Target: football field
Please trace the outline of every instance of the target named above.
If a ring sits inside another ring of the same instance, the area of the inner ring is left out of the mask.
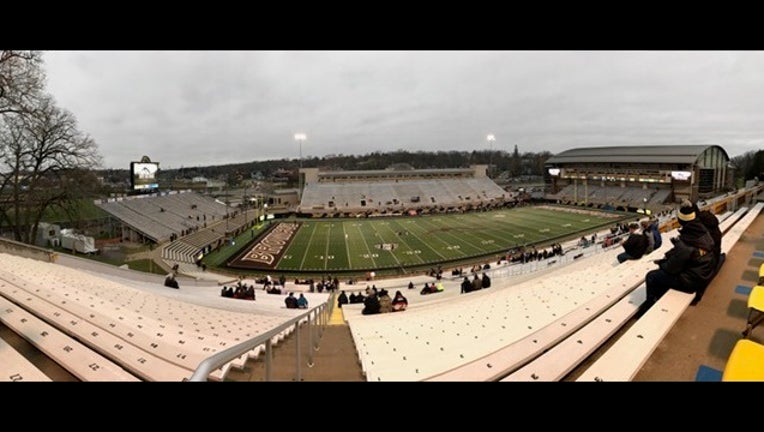
[[[286,241],[282,251],[273,257],[270,267],[282,271],[353,271],[431,266],[439,263],[500,254],[514,247],[548,243],[581,235],[585,232],[604,227],[609,227],[625,219],[634,219],[634,214],[606,212],[591,209],[543,206],[508,209],[477,213],[409,217],[327,220],[302,220],[296,228],[290,220],[291,240]],[[251,250],[259,245],[256,241],[246,249]]]

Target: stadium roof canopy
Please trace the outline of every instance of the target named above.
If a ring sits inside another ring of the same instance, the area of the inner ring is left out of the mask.
[[[368,176],[376,176],[396,174],[413,175],[442,174],[456,174],[471,173],[475,171],[471,168],[447,168],[443,169],[429,169],[407,170],[367,170],[345,171],[323,171],[319,172],[319,176],[323,177]]]
[[[668,146],[635,146],[578,148],[565,151],[549,158],[545,163],[550,164],[591,163],[657,163],[680,164],[694,164],[703,152],[712,147],[718,147],[729,160],[726,150],[718,146],[712,145],[678,145]]]

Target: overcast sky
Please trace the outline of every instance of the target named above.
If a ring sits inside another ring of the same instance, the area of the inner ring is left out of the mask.
[[[302,147],[304,157],[399,150],[470,150],[490,148],[485,135],[495,134],[494,149],[557,153],[577,146],[719,144],[732,156],[764,148],[764,52],[639,52],[583,52],[405,51],[401,52],[323,51],[212,51],[44,52],[49,92],[78,118],[81,129],[96,139],[107,168],[128,168],[130,162],[146,154],[163,169],[298,157],[300,148],[293,136],[297,131],[308,135]]]

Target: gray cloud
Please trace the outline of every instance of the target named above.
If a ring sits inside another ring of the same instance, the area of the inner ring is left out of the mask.
[[[293,133],[307,133],[303,156],[321,156],[332,153],[359,154],[375,151],[412,150],[470,150],[487,148],[486,133],[496,134],[495,149],[558,152],[578,146],[632,145],[720,144],[733,156],[764,147],[764,56],[763,52],[439,52],[275,52],[271,51],[177,52],[45,52],[49,91],[78,118],[82,129],[97,140],[107,167],[122,167],[146,154],[166,167],[193,166],[299,156]]]

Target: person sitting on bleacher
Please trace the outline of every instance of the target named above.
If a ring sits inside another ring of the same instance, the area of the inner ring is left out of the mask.
[[[379,303],[380,307],[379,312],[382,313],[388,313],[393,311],[392,300],[389,295],[387,290],[382,289],[379,294]]]
[[[420,292],[420,295],[426,295],[435,292],[430,286],[429,283],[425,282],[425,284],[423,288]]]
[[[474,276],[474,278],[472,281],[472,291],[476,291],[482,289],[482,282],[476,273]]]
[[[414,285],[412,281],[410,281],[408,285],[408,289],[414,289]]]
[[[294,297],[292,292],[290,292],[285,300],[285,302],[286,308],[293,309],[299,308],[298,307],[298,302],[296,298]]]
[[[307,309],[308,307],[308,300],[305,298],[303,293],[299,293],[301,294],[297,300],[297,308],[303,309]]]
[[[482,276],[482,281],[481,279],[482,287],[483,289],[488,288],[491,286],[491,280],[487,274],[483,273]]]
[[[655,238],[651,229],[651,225],[649,220],[644,220],[640,222],[640,224],[642,230],[642,234],[645,238],[647,246],[643,255],[647,255],[651,253],[655,248]]]
[[[472,291],[472,285],[469,280],[467,276],[465,276],[461,284],[461,292],[459,293],[468,293]]]
[[[408,302],[406,298],[402,294],[400,291],[397,291],[392,301],[392,312],[399,311],[403,311],[407,308]]]
[[[671,288],[684,292],[697,294],[692,304],[696,304],[700,300],[706,287],[715,274],[717,261],[713,251],[714,243],[712,238],[692,207],[685,206],[680,208],[677,218],[681,226],[678,237],[671,239],[675,246],[665,254],[664,258],[654,261],[660,268],[648,272],[645,277],[646,289],[646,299],[640,308],[639,315],[643,314],[661,297]]]
[[[707,210],[700,210],[696,204],[692,203],[688,200],[683,200],[682,206],[691,206],[696,213],[698,218],[706,228],[714,241],[714,251],[720,266],[725,258],[721,252],[722,238],[722,234],[719,228],[719,220],[714,214]]]
[[[346,295],[345,291],[342,291],[340,295],[338,297],[338,308],[342,308],[343,303],[344,304],[348,304],[349,302],[348,296]],[[354,297],[352,293],[350,297]]]
[[[363,302],[364,304],[364,308],[361,313],[364,315],[376,314],[380,313],[380,303],[378,298],[376,294],[372,293],[366,297]]]
[[[629,225],[629,230],[630,234],[626,241],[622,245],[625,251],[618,255],[617,259],[619,263],[629,260],[638,260],[644,255],[647,248],[647,241],[644,235],[637,233],[639,226],[636,222]]]
[[[179,289],[179,285],[176,279],[175,280],[175,275],[171,273],[166,278],[164,282],[164,286],[172,288]]]

